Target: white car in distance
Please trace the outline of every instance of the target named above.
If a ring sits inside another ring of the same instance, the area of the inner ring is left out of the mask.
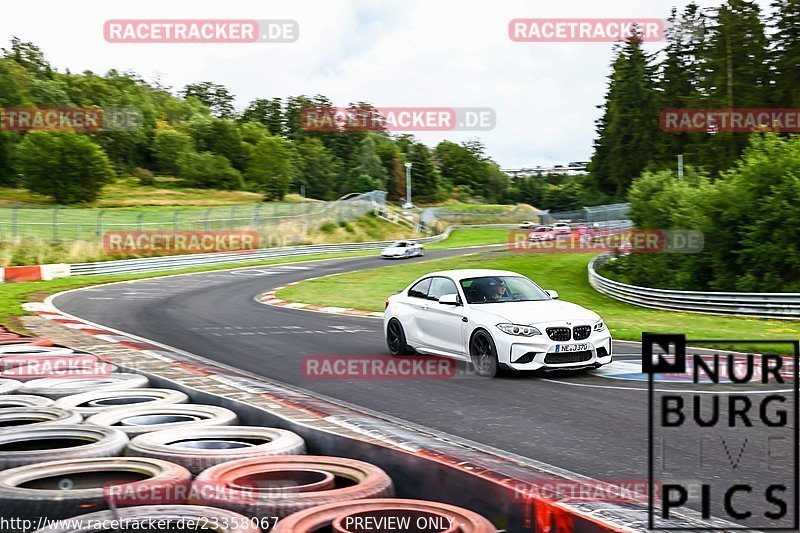
[[[380,255],[384,258],[405,258],[424,255],[424,246],[414,241],[397,241],[388,247],[384,248]]]
[[[477,374],[492,378],[500,367],[516,370],[544,370],[597,368],[612,362],[612,338],[602,318],[596,313],[578,305],[558,300],[557,292],[544,290],[528,278],[512,271],[475,269],[434,272],[421,277],[406,288],[387,299],[384,317],[384,330],[389,350],[393,355],[417,353],[449,357],[471,362]]]

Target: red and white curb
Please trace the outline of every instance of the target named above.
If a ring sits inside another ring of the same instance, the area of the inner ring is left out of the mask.
[[[316,277],[296,282],[292,282],[275,288],[260,294],[255,297],[256,301],[262,304],[279,307],[309,311],[338,315],[367,317],[372,318],[383,318],[384,313],[352,308],[347,308],[331,306],[326,306],[297,302],[289,302],[276,297],[276,293],[285,288],[307,281],[340,275],[336,273]]]

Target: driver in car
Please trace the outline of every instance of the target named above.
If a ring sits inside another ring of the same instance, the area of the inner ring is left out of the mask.
[[[502,300],[506,295],[506,290],[507,290],[505,282],[500,278],[494,278],[489,281],[488,286],[489,290],[484,299],[489,302],[496,302]]]

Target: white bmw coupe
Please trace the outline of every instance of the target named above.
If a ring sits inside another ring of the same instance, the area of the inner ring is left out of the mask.
[[[542,370],[596,368],[612,362],[612,338],[604,322],[598,314],[578,305],[558,300],[557,292],[544,290],[525,276],[510,271],[470,269],[434,272],[421,277],[405,289],[389,297],[386,302],[384,325],[388,348],[393,355],[417,353],[450,357],[470,361],[479,375],[493,377],[500,366],[515,370]]]

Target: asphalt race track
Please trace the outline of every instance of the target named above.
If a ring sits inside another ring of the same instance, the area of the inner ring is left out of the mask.
[[[493,379],[422,379],[336,380],[304,378],[300,359],[310,355],[375,355],[389,358],[379,319],[340,316],[268,306],[254,301],[255,295],[284,284],[326,274],[385,266],[389,262],[376,257],[336,259],[151,279],[79,290],[56,297],[53,304],[66,313],[324,395],[440,431],[606,481],[647,479],[647,383],[640,380],[640,355],[637,343],[616,342],[614,367],[582,374],[540,375],[506,375]],[[726,454],[720,442],[707,444],[704,454],[719,462],[719,480],[736,480],[736,471],[725,465],[740,448],[742,440],[727,442],[732,451]],[[690,427],[670,441],[674,456],[688,463],[694,460],[698,444]],[[742,462],[765,457],[764,442],[750,441]],[[476,252],[464,250],[429,251],[425,257],[406,260],[416,262]],[[752,501],[754,510],[765,508],[762,494],[736,496],[743,506]],[[665,389],[692,390],[692,383],[659,383]],[[754,465],[741,465],[752,473]]]

